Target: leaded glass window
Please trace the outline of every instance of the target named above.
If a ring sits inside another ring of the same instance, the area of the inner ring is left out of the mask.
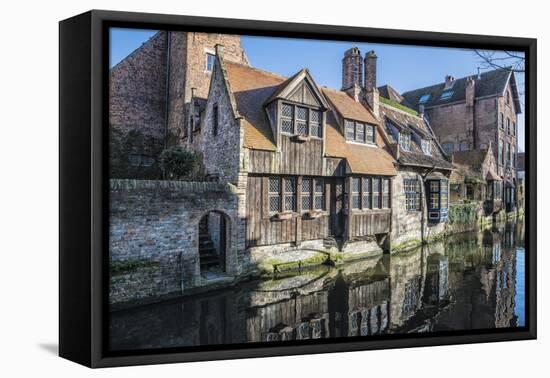
[[[404,182],[405,199],[406,205],[406,211],[420,211],[420,188],[418,179],[405,179]]]
[[[310,112],[310,135],[319,138],[323,137],[322,136],[322,116],[320,111],[312,110]]]
[[[301,198],[302,206],[302,210],[310,210],[312,207],[312,200],[311,193],[312,185],[311,181],[313,181],[309,178],[303,178],[302,181]]]
[[[281,125],[283,134],[284,133],[293,134],[294,132],[294,106],[287,104],[283,104],[282,106]]]
[[[375,126],[366,124],[365,126],[366,142],[369,143],[373,143],[375,142],[374,135],[374,127]]]
[[[345,127],[346,135],[346,139],[350,140],[354,140],[355,138],[355,124],[353,121],[345,120]]]
[[[297,134],[302,135],[308,135],[308,126],[307,128],[308,120],[308,108],[298,106],[297,108],[296,106],[296,129]]]
[[[362,190],[363,194],[363,209],[370,209],[371,207],[371,178],[367,177],[366,176],[363,180]]]
[[[314,208],[317,210],[323,210],[324,208],[324,180],[320,179],[315,179],[314,182],[315,182],[314,189]]]
[[[360,178],[356,177],[352,177],[352,208],[355,209],[359,209],[360,207],[361,194],[360,191]]]
[[[280,203],[280,182],[279,178],[269,178],[269,186],[268,190],[269,194],[269,210],[271,213],[275,212],[279,212],[281,208]]]
[[[365,125],[362,123],[356,123],[356,141],[363,142],[365,141]]]
[[[382,182],[383,183],[382,192],[382,208],[389,208],[390,206],[390,179],[384,178]]]
[[[380,208],[380,179],[378,178],[373,178],[372,181],[372,209],[376,209]]]
[[[284,178],[284,211],[295,211],[296,203],[296,197],[295,178]]]

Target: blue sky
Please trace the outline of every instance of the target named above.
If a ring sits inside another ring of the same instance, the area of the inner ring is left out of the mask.
[[[447,74],[459,77],[476,74],[481,64],[480,59],[470,50],[450,48],[411,46],[297,39],[243,36],[242,44],[252,66],[287,76],[292,75],[302,68],[307,67],[318,84],[338,89],[341,87],[341,61],[345,50],[357,45],[363,54],[370,50],[375,50],[378,58],[377,85],[389,84],[400,92],[406,91],[442,82]],[[129,29],[111,29],[110,65],[113,66],[150,38],[157,31]],[[518,141],[520,151],[524,151],[524,118],[521,114],[518,120],[519,133]],[[524,91],[524,79],[522,74],[517,76],[520,93]]]

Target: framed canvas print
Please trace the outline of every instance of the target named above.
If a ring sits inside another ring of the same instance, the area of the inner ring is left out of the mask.
[[[97,367],[529,339],[536,338],[536,42],[532,39],[101,11],[92,11],[60,22],[60,356],[91,367]]]

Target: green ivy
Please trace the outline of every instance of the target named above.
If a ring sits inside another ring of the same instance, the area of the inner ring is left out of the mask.
[[[471,203],[467,203],[452,205],[449,208],[449,224],[469,224],[474,223],[477,219],[477,203],[473,202]]]

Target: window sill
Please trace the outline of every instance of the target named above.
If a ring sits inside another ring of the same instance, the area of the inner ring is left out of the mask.
[[[272,221],[280,221],[289,220],[297,216],[297,213],[293,212],[279,212],[272,215],[271,215],[269,219]]]
[[[311,210],[304,212],[302,215],[302,219],[310,220],[311,219],[316,219],[322,216],[328,215],[328,212],[323,210]]]
[[[391,208],[376,208],[374,209],[352,209],[352,215],[354,214],[358,214],[358,215],[362,214],[375,213],[387,213],[391,211]]]
[[[293,135],[291,138],[292,141],[300,143],[304,143],[310,141],[310,136],[302,135]]]

